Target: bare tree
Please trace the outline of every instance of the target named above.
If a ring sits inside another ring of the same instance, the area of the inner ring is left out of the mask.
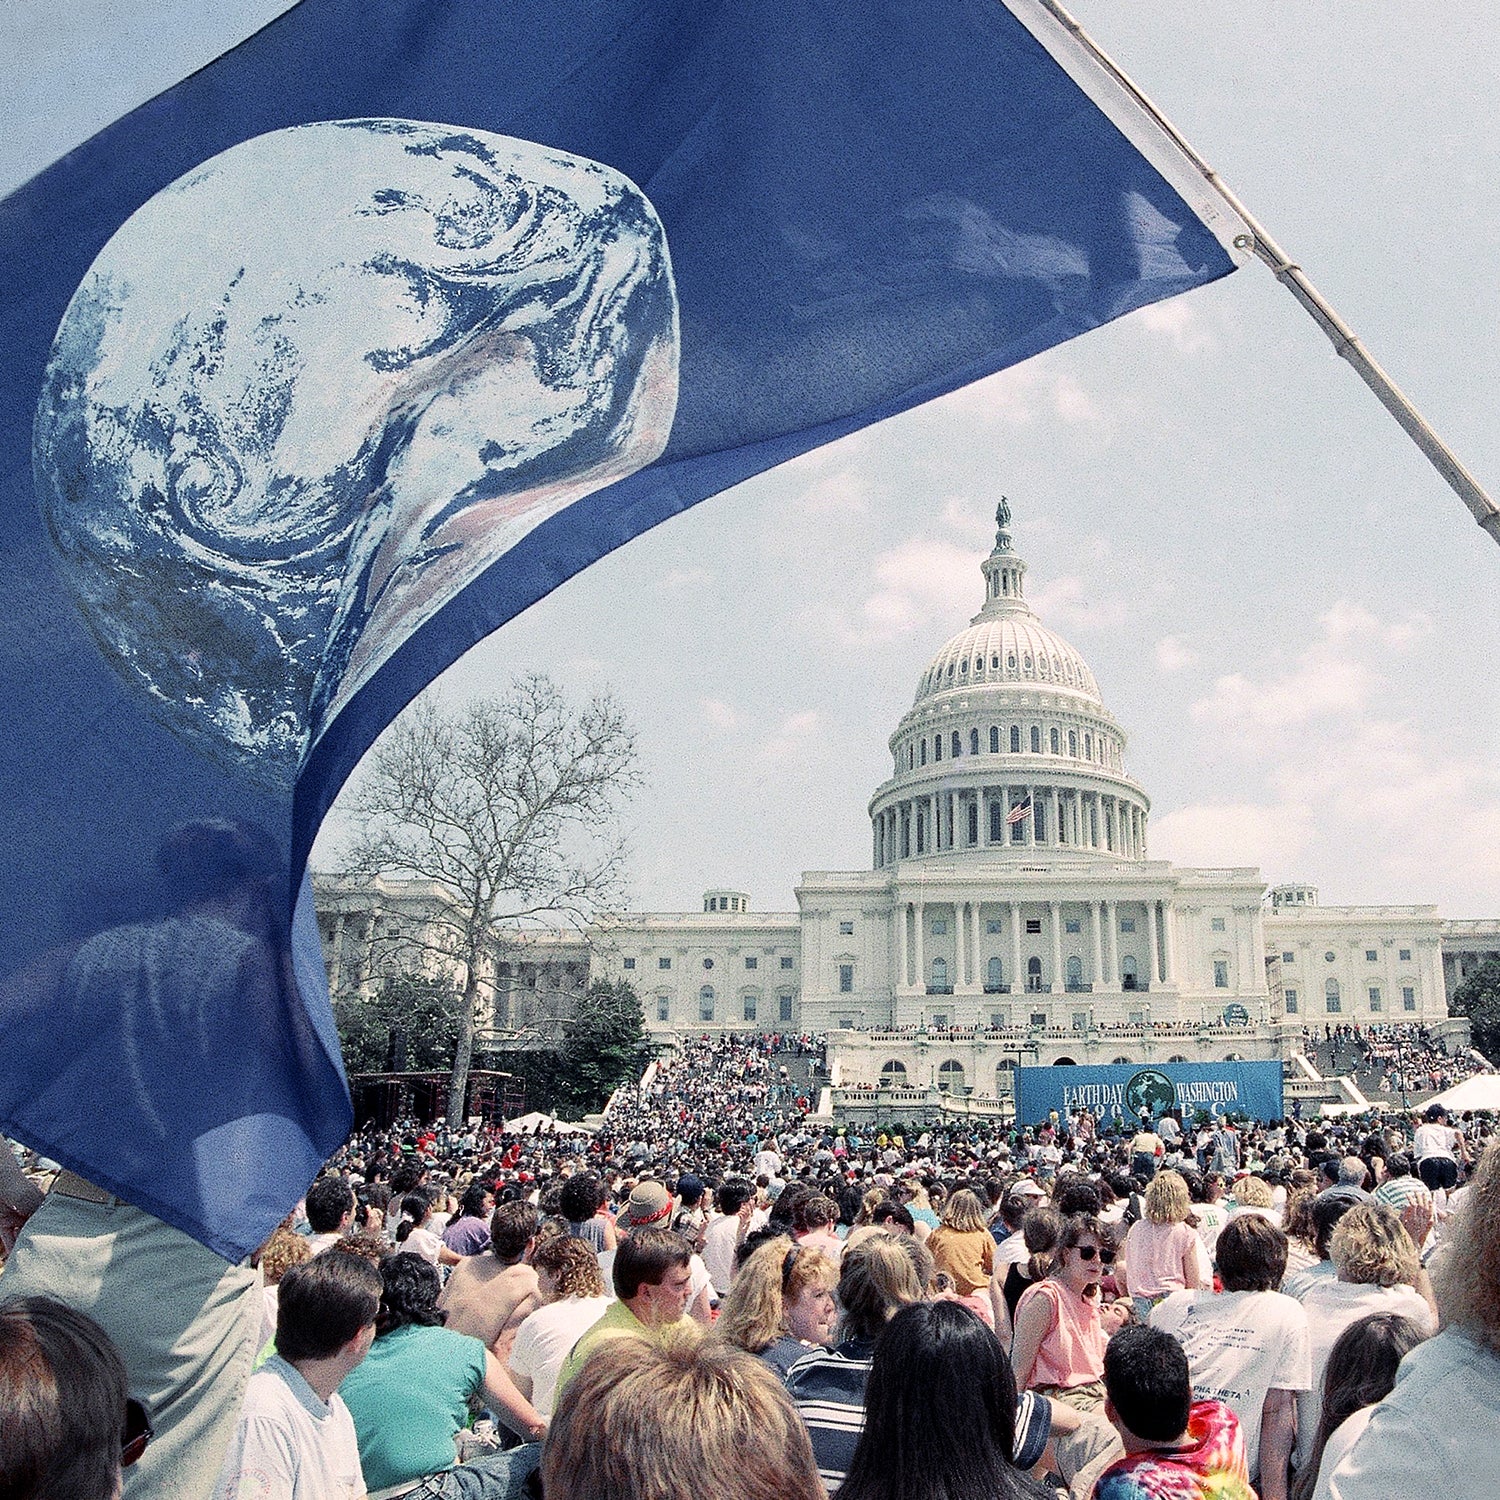
[[[350,808],[358,830],[345,860],[352,873],[408,875],[436,882],[452,896],[435,908],[425,941],[459,969],[462,992],[447,1110],[450,1125],[463,1118],[484,963],[499,952],[508,934],[567,926],[581,932],[621,895],[625,847],[616,821],[623,799],[639,782],[633,733],[607,692],[576,710],[548,677],[533,673],[516,681],[504,696],[476,698],[454,713],[420,701],[375,748],[351,793]]]

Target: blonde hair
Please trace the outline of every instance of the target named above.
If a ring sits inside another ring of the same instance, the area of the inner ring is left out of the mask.
[[[310,1258],[312,1253],[308,1240],[302,1236],[282,1226],[278,1226],[260,1251],[260,1265],[265,1285],[270,1286],[279,1284],[286,1271]]]
[[[1413,1285],[1420,1267],[1418,1252],[1400,1218],[1391,1208],[1375,1203],[1360,1203],[1351,1208],[1339,1221],[1330,1238],[1329,1253],[1339,1279],[1344,1282],[1388,1287],[1400,1284]]]
[[[1167,1170],[1158,1173],[1147,1188],[1144,1197],[1145,1216],[1148,1221],[1158,1224],[1170,1224],[1185,1221],[1191,1210],[1190,1194],[1185,1179],[1175,1171]]]
[[[794,1300],[810,1284],[832,1291],[840,1276],[832,1259],[813,1246],[796,1246],[784,1235],[759,1245],[735,1274],[730,1290],[721,1303],[714,1329],[736,1347],[757,1355],[787,1331],[784,1316],[785,1302]],[[785,1262],[795,1248],[797,1254],[789,1269]]]
[[[1500,1143],[1490,1144],[1471,1175],[1469,1189],[1463,1194],[1447,1228],[1447,1249],[1435,1261],[1432,1277],[1445,1324],[1459,1328],[1492,1349],[1500,1349]]]
[[[922,1300],[925,1288],[917,1254],[926,1250],[907,1236],[897,1237],[879,1231],[844,1253],[837,1290],[842,1313],[840,1337],[876,1337],[890,1316],[902,1306]]]
[[[1273,1204],[1273,1196],[1269,1185],[1262,1178],[1249,1174],[1234,1185],[1233,1194],[1235,1200],[1240,1206],[1269,1209]]]
[[[979,1199],[975,1194],[967,1190],[959,1190],[944,1205],[940,1218],[942,1226],[959,1232],[989,1231]]]
[[[717,1500],[826,1500],[805,1426],[781,1383],[768,1365],[718,1338],[661,1345],[624,1334],[600,1343],[565,1388],[557,1407],[543,1458],[542,1481],[545,1493],[578,1500],[701,1500],[706,1484]]]

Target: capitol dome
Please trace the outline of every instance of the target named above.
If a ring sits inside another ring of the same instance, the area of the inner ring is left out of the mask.
[[[1037,617],[1024,596],[1025,563],[1012,549],[1009,505],[1000,500],[995,548],[981,566],[985,582],[984,605],[968,626],[941,646],[919,681],[914,703],[892,736],[893,774],[871,801],[876,868],[902,860],[967,850],[1006,855],[1045,848],[1067,857],[1144,859],[1148,797],[1124,772],[1125,735],[1103,704],[1094,675],[1078,651]]]

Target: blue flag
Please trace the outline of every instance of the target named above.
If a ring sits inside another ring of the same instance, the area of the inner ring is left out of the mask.
[[[1070,44],[1030,0],[849,4],[842,0],[306,0],[236,49],[104,131],[0,204],[0,386],[5,588],[0,683],[11,721],[3,741],[5,922],[0,930],[0,1127],[232,1258],[258,1245],[346,1134],[351,1118],[304,867],[319,822],[359,757],[407,702],[471,645],[591,562],[667,517],[767,467],[1233,269],[1221,240],[1234,228],[1068,68]]]

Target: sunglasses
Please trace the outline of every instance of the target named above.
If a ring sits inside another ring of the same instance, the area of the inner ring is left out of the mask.
[[[1102,1249],[1089,1245],[1074,1246],[1081,1260],[1086,1261],[1092,1261],[1097,1255],[1100,1259],[1102,1264],[1107,1265],[1113,1264],[1116,1258],[1116,1251],[1108,1249]]]
[[[122,1467],[130,1467],[140,1459],[154,1434],[146,1405],[135,1397],[127,1397],[125,1419],[121,1435],[120,1460]]]

